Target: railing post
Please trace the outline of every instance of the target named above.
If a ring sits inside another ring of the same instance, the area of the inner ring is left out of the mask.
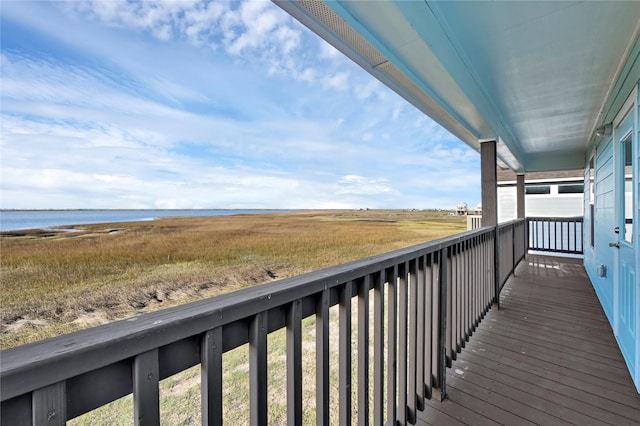
[[[222,425],[223,421],[222,388],[223,390],[222,377],[222,327],[217,328],[207,331],[202,338],[201,349],[201,408],[202,424],[210,426],[217,425]]]
[[[287,424],[302,424],[302,327],[301,323],[302,319],[302,301],[299,299],[291,303],[287,310],[286,341],[287,385]]]
[[[408,288],[407,275],[408,265],[406,261],[398,265],[398,338],[398,366],[397,371],[398,383],[398,424],[402,426],[407,424],[407,367],[408,317]]]
[[[133,365],[133,387],[134,409],[134,425],[153,425],[160,424],[159,395],[159,369],[158,350],[157,348],[138,355],[134,358]]]
[[[352,363],[351,358],[352,354],[351,347],[351,319],[352,311],[351,307],[352,293],[352,280],[343,285],[340,295],[339,316],[339,425],[351,426],[352,394]]]
[[[66,382],[64,381],[34,391],[32,397],[32,419],[34,425],[66,425]]]
[[[387,358],[388,367],[387,380],[387,408],[388,424],[395,426],[397,417],[397,373],[398,369],[397,362],[397,281],[398,271],[397,265],[386,270],[386,280],[388,284],[388,310],[387,319],[388,323],[387,327],[388,333]]]
[[[438,318],[438,342],[437,353],[438,360],[437,377],[440,402],[446,398],[446,341],[447,325],[446,321],[447,315],[447,265],[449,247],[440,250],[439,255],[439,288],[438,295],[439,299]]]
[[[524,231],[523,250],[523,254],[522,258],[526,260],[526,255],[528,254],[529,238],[529,232],[528,219],[526,219],[524,224],[525,228]]]
[[[373,343],[374,347],[373,362],[374,360],[373,373],[373,402],[374,420],[372,424],[382,426],[384,423],[383,415],[384,407],[384,306],[383,271],[372,274],[374,293],[374,322],[373,326],[374,332],[374,339]]]
[[[500,253],[500,246],[499,242],[500,238],[499,227],[496,223],[495,229],[494,248],[494,287],[495,289],[494,302],[499,311],[500,307],[500,259],[499,261]]]
[[[317,300],[316,307],[316,425],[329,425],[329,321],[329,291],[326,287]]]
[[[365,425],[369,423],[369,331],[369,305],[370,275],[367,275],[359,281],[358,290],[358,341],[357,350],[358,364],[357,368],[358,382],[358,425]]]
[[[249,332],[249,367],[250,425],[257,426],[267,424],[268,419],[267,416],[268,411],[267,402],[267,339],[267,311],[263,311],[256,314],[251,321]]]
[[[407,419],[411,424],[415,424],[416,416],[417,388],[417,375],[416,371],[417,357],[417,342],[418,338],[417,331],[417,267],[418,262],[416,258],[409,261],[408,286],[409,290],[408,315],[408,324],[409,322],[408,333],[408,393],[407,408],[408,414]]]

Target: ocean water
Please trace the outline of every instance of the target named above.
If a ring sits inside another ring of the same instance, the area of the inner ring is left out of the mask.
[[[0,210],[0,231],[31,229],[42,229],[57,226],[102,223],[154,220],[155,218],[171,216],[221,216],[243,214],[255,214],[288,212],[292,210],[234,210],[229,210]]]

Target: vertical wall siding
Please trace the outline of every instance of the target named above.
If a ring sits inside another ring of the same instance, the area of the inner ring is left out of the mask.
[[[615,226],[615,207],[613,149],[613,141],[611,137],[602,141],[597,150],[595,165],[595,246],[596,258],[590,269],[592,273],[590,277],[605,312],[613,327],[613,284],[614,264],[613,253],[608,247]],[[595,272],[599,265],[604,265],[606,269],[606,276],[600,277]]]

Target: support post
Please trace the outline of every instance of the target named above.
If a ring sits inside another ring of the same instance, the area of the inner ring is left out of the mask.
[[[494,303],[499,307],[500,280],[499,273],[499,236],[497,222],[497,172],[496,145],[495,141],[481,142],[481,182],[482,186],[481,190],[482,194],[482,226],[495,226],[494,253],[494,260],[495,292]]]
[[[525,174],[517,174],[517,219],[526,218],[525,193]],[[526,221],[525,222],[523,248],[526,256],[528,244],[528,225]]]
[[[489,141],[481,143],[481,170],[482,214],[482,226],[497,226],[497,184],[496,141]]]
[[[517,177],[517,218],[525,218],[525,176],[522,174],[518,174]]]

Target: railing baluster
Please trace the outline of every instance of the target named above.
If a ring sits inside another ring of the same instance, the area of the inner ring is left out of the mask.
[[[481,294],[480,290],[481,276],[481,269],[477,266],[480,264],[480,260],[482,237],[476,236],[473,240],[473,246],[471,270],[472,279],[471,283],[472,287],[471,296],[471,301],[473,306],[472,313],[472,331],[475,332],[479,320],[481,309]]]
[[[298,425],[302,423],[302,323],[302,302],[299,298],[290,304],[287,311],[286,327],[286,352],[287,374],[287,424]]]
[[[343,287],[340,293],[339,322],[339,423],[340,425],[351,426],[352,396],[352,364],[351,359],[352,355],[351,346],[351,315],[352,286],[352,282],[348,281]]]
[[[250,392],[250,424],[254,426],[266,425],[268,421],[267,400],[267,322],[268,318],[266,310],[256,314],[251,321],[249,332],[249,366]]]
[[[325,288],[318,299],[316,309],[316,425],[329,425],[329,380],[330,376],[329,363],[329,290]]]
[[[485,240],[484,253],[485,260],[484,265],[488,266],[490,267],[485,267],[485,275],[484,273],[485,280],[484,287],[483,312],[484,316],[487,313],[491,303],[493,302],[493,279],[492,275],[493,267],[493,262],[492,258],[493,254],[493,246],[494,234],[492,233],[486,236]]]
[[[62,381],[46,387],[34,391],[32,395],[32,417],[33,425],[52,425],[50,426],[66,425],[66,382]]]
[[[417,362],[416,358],[417,340],[417,261],[414,259],[409,261],[409,273],[408,277],[409,291],[409,308],[408,312],[409,316],[408,351],[408,399],[407,404],[408,412],[407,419],[410,424],[415,424],[416,419],[417,381],[416,366]]]
[[[454,247],[453,245],[448,248],[448,255],[443,259],[447,273],[446,275],[447,279],[444,283],[446,290],[443,294],[446,298],[446,307],[444,311],[446,328],[446,366],[450,368],[452,364],[453,348],[453,331],[452,322],[453,312],[452,308],[453,302],[453,289],[454,269],[455,265],[454,260]]]
[[[359,282],[358,291],[358,425],[367,425],[369,417],[369,302],[370,278],[368,274]]]
[[[407,272],[408,266],[406,261],[398,265],[398,305],[399,309],[398,320],[398,338],[399,342],[398,347],[398,418],[399,425],[403,426],[407,424],[407,358],[408,347],[407,343],[408,331],[408,299]]]
[[[424,331],[425,335],[424,342],[424,382],[425,396],[428,400],[432,398],[432,350],[433,322],[432,318],[433,312],[432,306],[433,268],[433,254],[431,253],[424,257],[425,265],[425,270],[424,311]]]
[[[470,295],[472,278],[469,266],[470,266],[472,248],[471,241],[465,242],[464,259],[465,259],[464,264],[464,302],[463,307],[464,318],[463,327],[464,325],[463,334],[463,339],[462,346],[465,347],[470,335],[471,325],[471,317],[473,310],[472,308]]]
[[[454,244],[451,248],[452,249],[451,258],[451,273],[450,288],[449,286],[448,291],[450,302],[448,308],[450,315],[447,322],[450,336],[449,349],[450,347],[448,367],[450,366],[452,361],[457,358],[458,344],[458,339],[457,335],[458,331],[458,305],[459,299],[458,291],[459,261],[458,263],[459,249],[458,244]]]
[[[496,277],[498,273],[496,255],[495,245],[499,244],[498,239],[498,235],[495,229],[492,235],[491,242],[490,246],[488,247],[489,251],[488,255],[492,266],[490,274],[490,288],[489,288],[491,300],[490,304],[487,307],[487,311],[491,308],[491,303],[495,303],[496,299],[496,284],[495,286]]]
[[[386,275],[388,302],[387,327],[388,331],[387,354],[388,369],[387,376],[387,424],[396,425],[397,413],[397,318],[397,281],[398,273],[397,266],[386,269]]]
[[[469,258],[470,260],[470,242],[467,241],[462,242],[463,248],[463,260],[462,267],[463,273],[462,286],[463,290],[462,294],[463,298],[462,300],[461,345],[464,348],[469,337],[469,321],[471,309],[469,293],[470,289]]]
[[[416,259],[417,283],[416,300],[417,298],[417,325],[416,358],[416,385],[417,401],[416,408],[422,412],[424,409],[424,369],[425,329],[425,289],[426,285],[425,280],[425,256],[421,256]]]
[[[432,339],[431,343],[432,353],[432,363],[431,367],[432,381],[432,387],[440,388],[439,364],[440,358],[439,354],[440,350],[440,284],[441,274],[440,272],[442,259],[441,255],[441,251],[437,251],[432,254],[432,275],[433,279],[432,292],[432,302],[431,306],[432,310],[431,321],[432,319]]]
[[[487,297],[486,291],[488,272],[487,246],[487,242],[489,238],[486,234],[482,236],[479,256],[480,260],[480,268],[478,271],[480,275],[481,279],[479,286],[479,296],[478,301],[479,307],[481,314],[481,318],[484,318],[485,312],[485,306],[484,304]]]
[[[384,404],[384,372],[385,368],[384,363],[384,299],[382,271],[372,274],[373,281],[374,295],[374,362],[373,369],[374,387],[373,391],[374,425],[382,426],[384,422],[383,416]]]
[[[201,348],[201,402],[202,424],[211,426],[216,425],[222,425],[223,420],[222,403],[222,328],[218,327],[205,333],[202,339]]]
[[[156,425],[160,424],[159,397],[159,372],[158,349],[154,349],[138,355],[134,358],[133,365],[133,389],[134,411],[134,425]]]
[[[441,402],[446,396],[446,388],[447,336],[447,304],[448,297],[447,293],[448,281],[448,253],[451,248],[442,248],[439,253],[439,308],[438,323],[439,327],[438,334],[438,361],[437,378]]]

